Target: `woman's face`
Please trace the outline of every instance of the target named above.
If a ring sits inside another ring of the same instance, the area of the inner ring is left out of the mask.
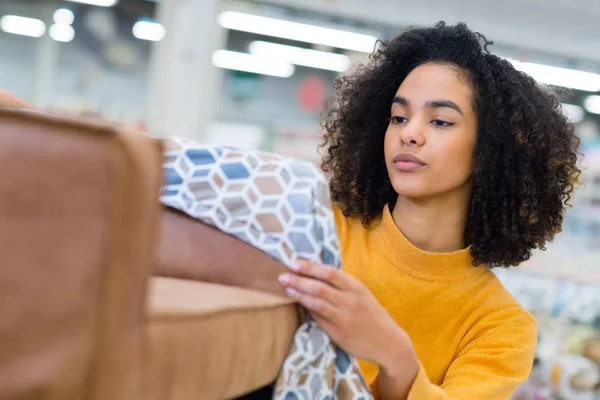
[[[391,106],[391,119],[385,136],[384,149],[386,165],[391,182],[396,192],[401,196],[416,199],[422,199],[434,197],[455,191],[470,191],[470,179],[472,172],[477,133],[477,117],[473,107],[473,93],[467,77],[458,67],[428,63],[419,66],[412,71],[401,84]]]

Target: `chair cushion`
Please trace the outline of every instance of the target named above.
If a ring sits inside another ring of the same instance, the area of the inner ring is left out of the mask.
[[[214,399],[230,398],[242,395],[274,381],[289,350],[294,334],[300,323],[298,308],[287,298],[252,290],[216,284],[161,277],[151,278],[148,299],[148,317],[146,358],[143,388],[150,393],[162,392],[162,398],[195,399],[201,398]]]

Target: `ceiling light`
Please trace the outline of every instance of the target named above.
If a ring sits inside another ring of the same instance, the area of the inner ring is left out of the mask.
[[[49,32],[51,38],[57,41],[66,43],[72,41],[75,35],[75,31],[71,25],[61,24],[54,24],[50,27]]]
[[[362,52],[371,53],[375,48],[376,38],[372,36],[346,31],[293,22],[277,19],[229,11],[220,14],[218,19],[221,26],[228,29],[241,31],[282,38],[304,42],[323,45]]]
[[[42,20],[12,15],[5,15],[0,20],[0,27],[4,32],[14,34],[32,37],[39,37],[43,36],[46,30],[46,26]]]
[[[583,71],[526,62],[522,62],[510,59],[507,60],[513,64],[515,68],[529,75],[537,81],[546,84],[570,88],[585,91],[595,92],[600,90],[600,74],[592,73]]]
[[[69,25],[73,24],[74,20],[74,13],[70,10],[65,8],[62,8],[58,9],[54,12],[53,19],[56,24],[64,24]]]
[[[117,4],[119,0],[66,0],[72,2],[85,4],[103,7],[109,7],[113,6]]]
[[[302,66],[340,72],[346,71],[350,66],[350,59],[345,55],[296,47],[261,41],[255,41],[250,44],[249,49],[250,53],[256,56],[262,57],[266,57],[271,59]]]
[[[159,41],[163,39],[165,35],[165,28],[160,24],[155,22],[147,21],[137,21],[133,27],[133,35],[137,38],[142,40],[155,41]]]
[[[561,106],[563,112],[570,122],[574,124],[582,122],[584,118],[585,113],[584,109],[580,106],[570,104],[562,103]]]
[[[259,57],[249,54],[236,52],[225,50],[217,50],[213,55],[212,59],[214,64],[218,67],[226,69],[242,71],[285,78],[292,76],[295,70],[294,66],[288,63],[276,62],[267,58]]]
[[[591,95],[593,96],[588,96],[584,101],[584,106],[587,111],[591,113],[598,114],[600,114],[600,96],[596,95]]]

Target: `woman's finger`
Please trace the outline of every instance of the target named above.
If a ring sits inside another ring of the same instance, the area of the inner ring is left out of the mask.
[[[286,292],[290,298],[294,299],[301,305],[307,309],[311,314],[315,314],[332,322],[334,322],[338,313],[336,308],[328,301],[322,298],[316,297],[306,293],[301,292],[292,287],[286,287]]]
[[[348,275],[345,274],[336,268],[331,266],[312,262],[305,260],[297,260],[290,268],[295,272],[301,275],[315,278],[328,283],[333,286],[342,290],[346,290],[352,288],[352,282]]]
[[[339,305],[343,298],[339,290],[333,287],[328,283],[323,281],[289,273],[285,273],[279,276],[279,280],[282,285],[287,288],[291,288],[298,292],[322,299],[334,305]]]

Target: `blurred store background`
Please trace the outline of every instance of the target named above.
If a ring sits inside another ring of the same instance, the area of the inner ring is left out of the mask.
[[[320,115],[324,101],[332,94],[333,80],[367,59],[377,40],[387,41],[407,25],[463,21],[496,42],[492,50],[541,82],[564,90],[563,108],[573,122],[582,141],[585,188],[576,195],[561,236],[518,271],[498,271],[498,275],[526,307],[540,317],[540,362],[529,386],[519,396],[524,399],[564,398],[578,400],[600,398],[600,340],[597,335],[600,328],[600,45],[600,1],[596,0],[368,0],[280,0],[258,1],[192,0],[0,0],[0,86],[42,109],[97,115],[153,132],[185,136],[203,141],[270,150],[318,162],[317,147],[321,140]],[[596,337],[592,351],[583,339]]]

